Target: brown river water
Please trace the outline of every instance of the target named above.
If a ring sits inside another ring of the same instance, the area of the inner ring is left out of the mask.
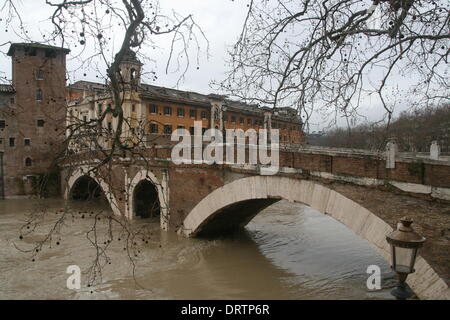
[[[160,231],[158,220],[141,220],[132,223],[146,224],[152,233],[151,241],[141,247],[133,278],[131,263],[124,251],[123,244],[116,240],[112,242],[108,252],[111,262],[103,268],[101,282],[88,289],[85,272],[95,256],[94,250],[85,236],[94,219],[87,214],[85,219],[76,218],[67,222],[59,237],[55,238],[51,247],[47,246],[37,254],[33,263],[31,253],[23,253],[16,248],[29,249],[39,236],[29,236],[19,239],[20,231],[27,213],[36,210],[48,210],[48,219],[42,223],[43,227],[51,226],[55,212],[64,205],[64,201],[55,199],[37,200],[27,199],[23,200],[0,200],[0,299],[392,299],[387,288],[392,283],[392,275],[386,261],[374,251],[367,242],[338,222],[308,207],[283,201],[270,206],[253,219],[242,232],[218,239],[186,239],[173,232]],[[384,289],[373,291],[367,290],[366,281],[369,276],[366,272],[368,265],[378,265],[381,269]],[[68,265],[79,265],[82,271],[80,290],[67,289],[66,281],[69,276],[66,272]],[[83,203],[83,210],[99,209],[100,203]],[[80,204],[72,204],[75,212]],[[55,240],[61,243],[55,246]]]

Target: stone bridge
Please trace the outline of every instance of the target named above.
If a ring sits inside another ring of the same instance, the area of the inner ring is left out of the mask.
[[[263,209],[282,199],[307,205],[338,220],[371,244],[374,249],[389,262],[390,257],[389,248],[385,238],[403,215],[410,215],[415,221],[415,230],[427,237],[427,241],[416,264],[416,272],[408,277],[408,283],[420,299],[449,299],[450,261],[449,257],[450,207],[450,158],[399,154],[393,147],[382,153],[345,149],[303,148],[280,150],[280,169],[276,175],[261,175],[261,165],[205,164],[174,164],[171,160],[171,146],[159,145],[145,150],[145,157],[136,158],[127,154],[102,167],[95,173],[88,171],[97,164],[91,157],[78,155],[62,168],[62,183],[66,198],[75,198],[83,190],[89,190],[94,185],[99,186],[108,200],[114,213],[132,219],[137,216],[147,217],[151,208],[159,213],[163,229],[188,236],[213,236],[244,226]]]

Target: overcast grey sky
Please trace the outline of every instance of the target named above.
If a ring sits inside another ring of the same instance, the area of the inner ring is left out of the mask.
[[[199,70],[195,67],[191,68],[186,75],[184,80],[178,87],[179,89],[204,93],[210,93],[214,91],[208,86],[212,80],[221,80],[226,69],[225,63],[227,47],[233,44],[238,37],[245,18],[248,0],[163,0],[160,5],[168,12],[173,9],[182,15],[192,14],[195,20],[204,32],[209,42],[209,57],[206,53],[206,46],[201,46],[199,65]],[[46,34],[46,30],[52,30],[52,26],[47,20],[53,10],[45,4],[45,0],[18,0],[18,8],[26,25],[27,35],[34,41],[43,41],[42,34]],[[153,84],[162,86],[174,87],[181,73],[165,73],[165,64],[167,60],[168,50],[142,52],[156,62],[154,65],[144,64],[144,71],[156,71],[158,78]],[[378,101],[372,101],[369,97],[359,111],[370,120],[379,120],[383,112]],[[12,28],[6,29],[5,16],[0,23],[0,43],[22,41]],[[85,80],[98,81],[95,70],[85,69],[70,74],[70,81]],[[5,73],[7,78],[11,78],[11,61],[5,54],[8,46],[0,46],[0,50],[4,53],[0,56],[0,72]],[[318,115],[311,120],[311,131],[321,129],[324,122]],[[79,65],[79,61],[68,56],[68,71],[74,71]],[[168,48],[169,42],[160,41],[160,47]],[[341,120],[337,123],[344,125],[345,121]],[[397,110],[405,109],[400,106]]]

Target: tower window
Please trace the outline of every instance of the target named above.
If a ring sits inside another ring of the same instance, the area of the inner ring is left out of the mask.
[[[131,69],[130,74],[130,78],[131,80],[135,80],[136,76],[136,71],[133,67],[133,69]]]
[[[37,126],[39,127],[43,127],[45,122],[43,119],[38,119],[37,122]]]
[[[43,97],[42,91],[41,89],[37,89],[36,92],[36,101],[42,101],[42,95]]]
[[[45,57],[48,58],[55,58],[56,56],[56,51],[54,50],[49,49],[45,50]]]
[[[36,80],[43,80],[44,78],[44,70],[40,69],[39,69],[35,71]]]
[[[25,166],[27,167],[31,167],[32,165],[32,159],[28,157],[25,159]]]
[[[133,103],[132,108],[132,112],[135,112],[135,105]]]
[[[24,146],[30,146],[31,142],[32,141],[28,138],[24,138]]]
[[[26,47],[25,50],[25,55],[30,56],[35,56],[37,55],[37,51],[36,48]]]

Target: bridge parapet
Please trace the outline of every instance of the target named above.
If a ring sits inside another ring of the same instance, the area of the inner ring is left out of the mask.
[[[277,174],[291,174],[314,178],[343,181],[361,185],[386,185],[410,193],[427,195],[431,197],[450,201],[450,162],[447,158],[431,159],[401,153],[395,154],[395,166],[388,166],[385,152],[351,149],[337,148],[309,147],[293,147],[279,149],[279,170]],[[173,145],[155,145],[137,152],[128,153],[115,157],[115,162],[119,164],[144,164],[152,166],[181,167],[172,162],[171,156]],[[214,164],[214,168],[238,170],[245,171],[249,174],[261,174],[261,169],[265,166],[258,164],[238,164],[226,163],[220,164]],[[94,150],[86,153],[73,155],[73,159],[82,165],[97,158]],[[206,165],[204,161],[180,165],[184,167]],[[248,161],[249,157],[249,150],[252,146],[246,145],[244,158]],[[192,147],[190,159],[195,159],[194,150]],[[238,157],[238,151],[236,147],[234,159]]]

